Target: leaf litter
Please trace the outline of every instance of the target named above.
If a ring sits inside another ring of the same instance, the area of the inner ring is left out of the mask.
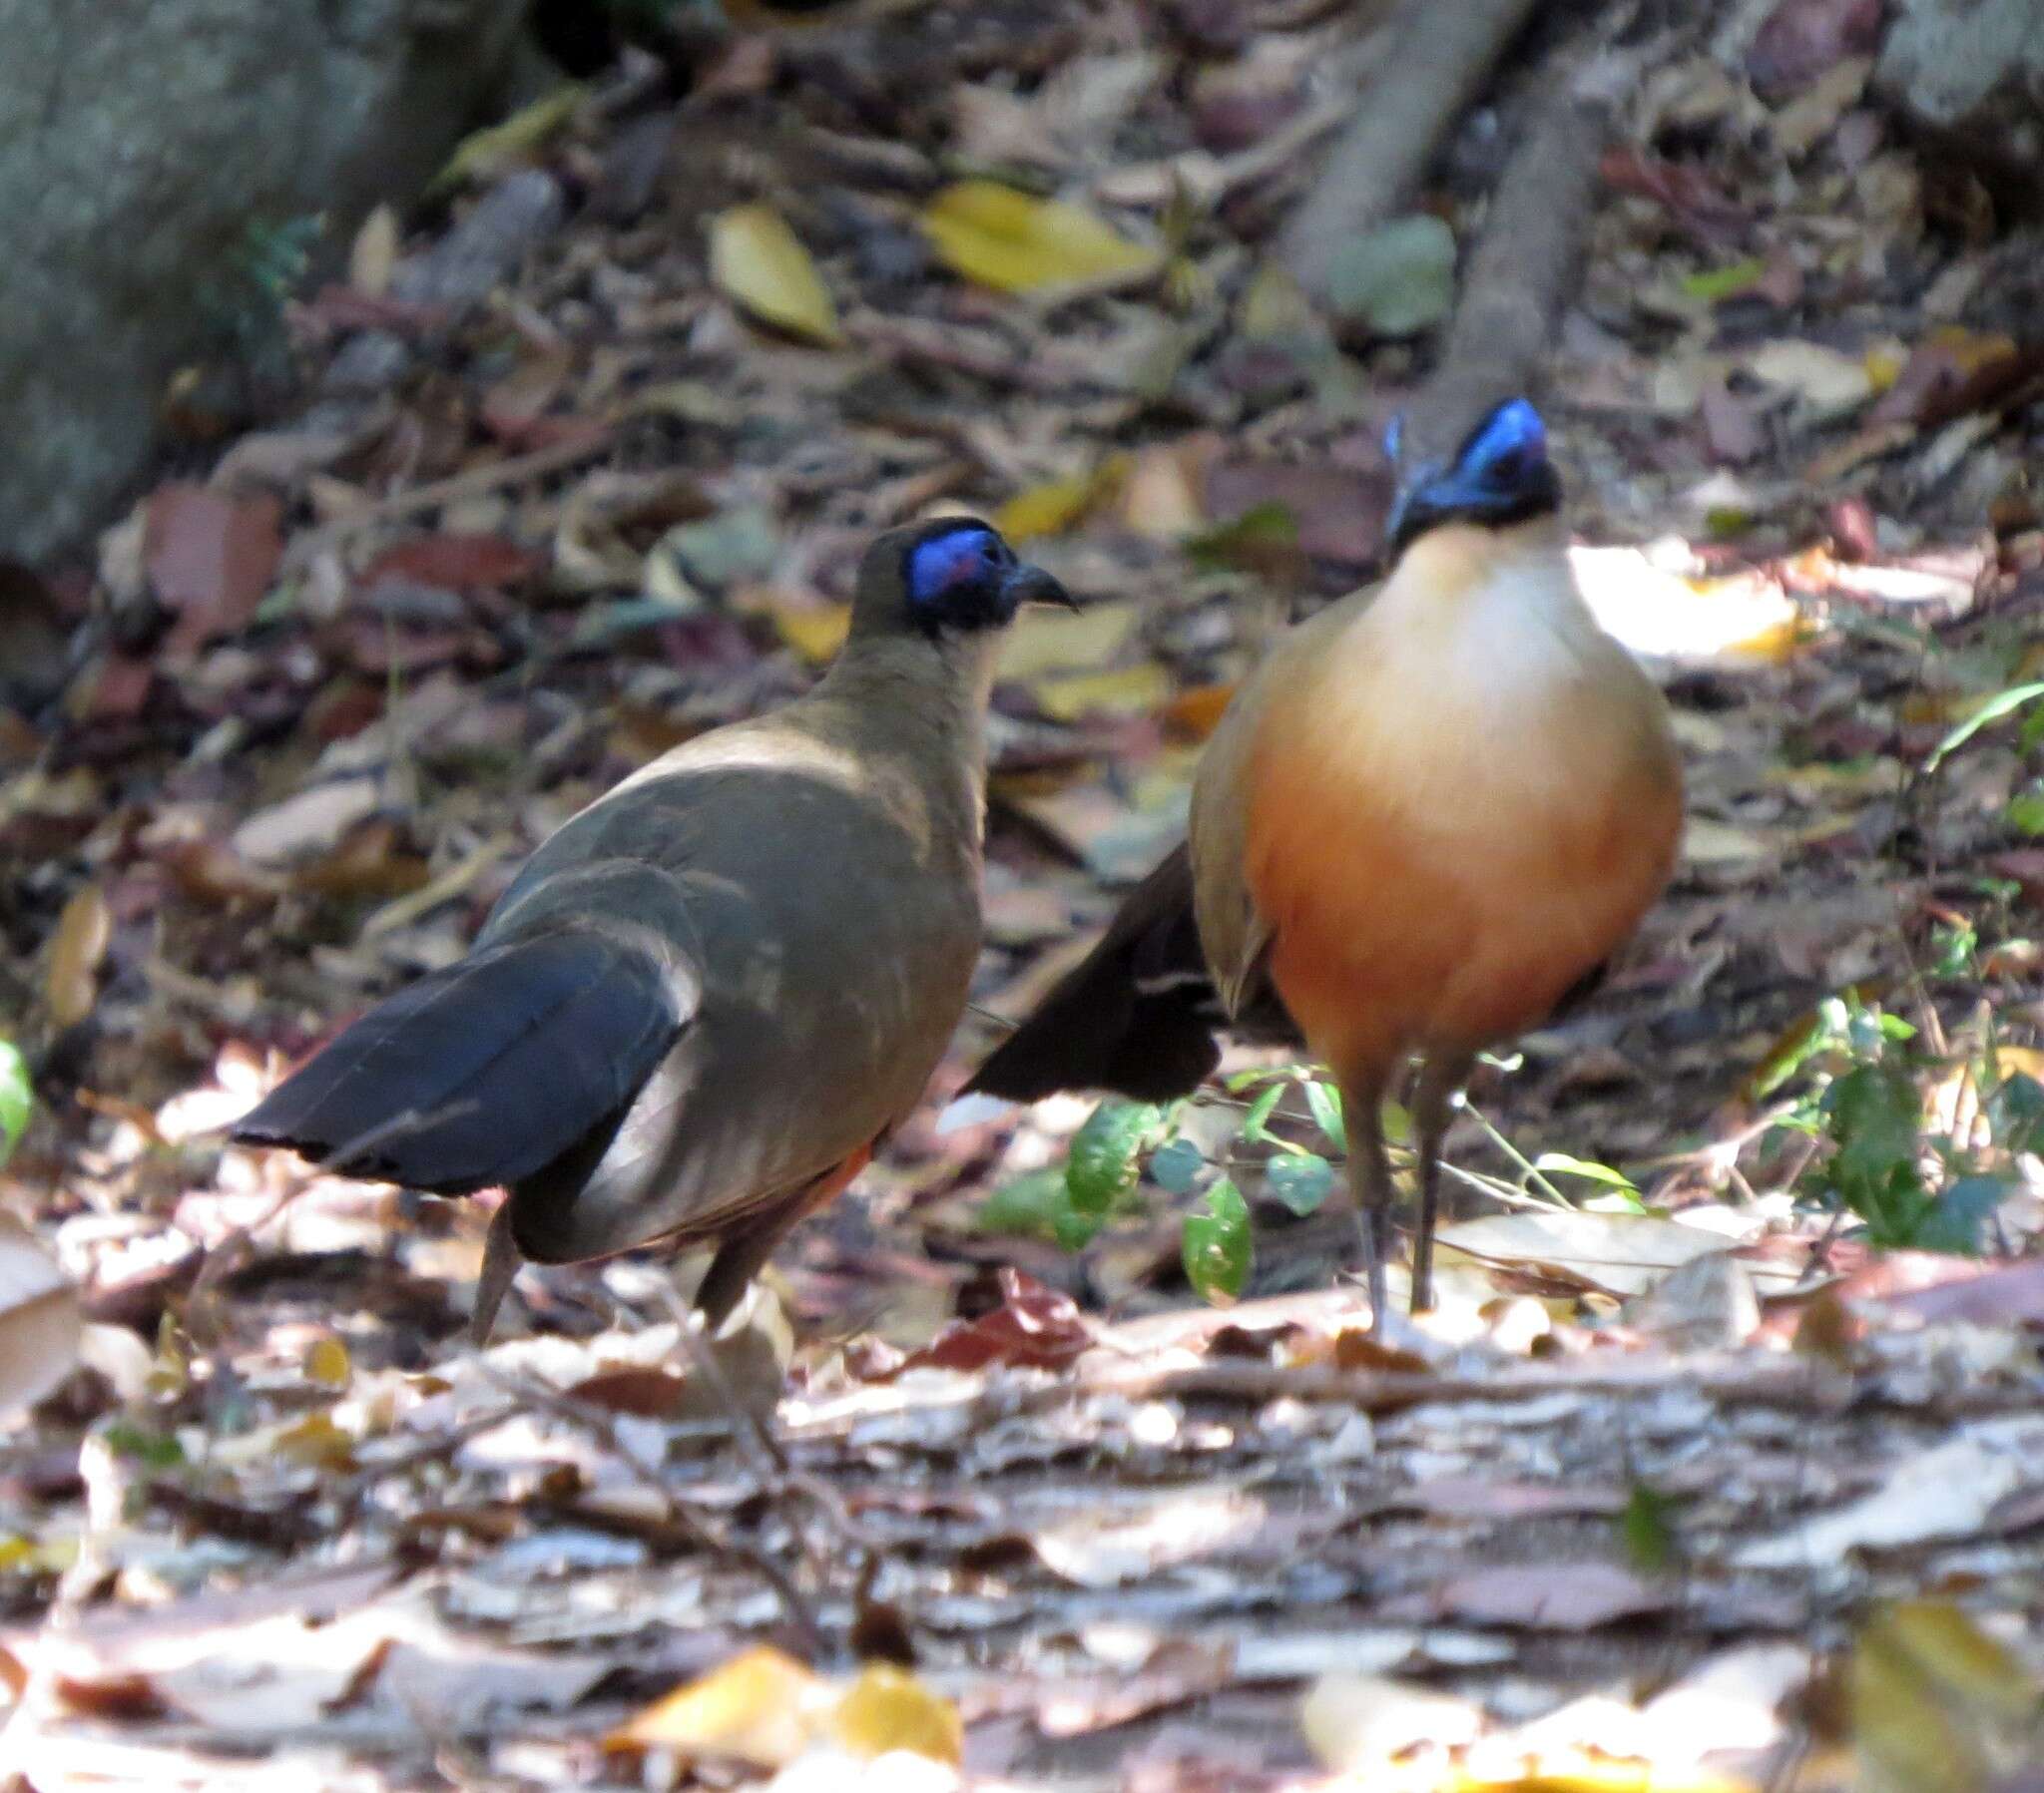
[[[1377,435],[1406,390],[1499,114],[1477,113],[1426,199],[1355,271],[1368,384],[1346,391],[1255,268],[1341,108],[1313,72],[1355,66],[1357,22],[1337,9],[1243,2],[1130,11],[1059,6],[748,29],[699,88],[565,89],[476,140],[448,168],[440,224],[364,225],[347,276],[291,313],[306,401],[237,440],[194,444],[88,568],[37,597],[70,633],[57,698],[0,732],[10,1025],[40,1098],[0,1178],[0,1396],[40,1402],[0,1436],[0,1732],[28,1785],[761,1785],[1212,1787],[1608,1785],[1988,1788],[2037,1756],[2039,1176],[2020,1153],[1979,1258],[1869,1252],[1796,1193],[1807,1150],[1772,1078],[1839,990],[1878,992],[1961,1062],[1991,1013],[1999,1046],[2035,1050],[2037,878],[2020,820],[2039,773],[2019,691],[2035,679],[2044,530],[2033,492],[2035,235],[1949,228],[1935,164],[1863,101],[1877,7],[1710,8],[1656,40],[1605,167],[1582,295],[1565,321],[1551,411],[1592,603],[1669,685],[1692,779],[1686,866],[1598,1002],[1485,1075],[1449,1153],[1511,1207],[1462,1195],[1439,1316],[1369,1346],[1336,1206],[1262,1172],[1229,1184],[1258,1248],[1191,1177],[1117,1192],[1082,1250],[981,1225],[990,1195],[1058,1167],[1088,1104],[905,1127],[885,1163],[784,1249],[761,1323],[707,1366],[682,1340],[658,1262],[526,1273],[491,1352],[458,1345],[488,1216],[219,1146],[217,1128],[347,1015],[459,952],[526,852],[578,805],[674,740],[792,695],[834,647],[862,537],[937,506],[993,514],[1096,606],[1017,631],[997,690],[984,1009],[1012,1015],[1175,836],[1199,739],[1271,631],[1369,572],[1389,493]],[[966,1025],[938,1101],[996,1034]]]

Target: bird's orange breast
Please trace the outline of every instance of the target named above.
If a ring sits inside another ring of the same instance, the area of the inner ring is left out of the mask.
[[[1386,1071],[1409,1049],[1481,1047],[1530,1028],[1628,937],[1669,877],[1680,826],[1680,780],[1658,693],[1626,655],[1584,617],[1582,639],[1495,640],[1486,651],[1448,638],[1399,638],[1376,607],[1288,701],[1267,709],[1246,764],[1245,888],[1270,933],[1269,974],[1315,1052],[1343,1075]],[[1505,657],[1474,674],[1464,657],[1473,650]]]

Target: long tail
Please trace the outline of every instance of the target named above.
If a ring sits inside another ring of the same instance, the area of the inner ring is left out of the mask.
[[[1183,844],[1129,894],[1093,952],[1058,983],[1011,1037],[982,1065],[966,1089],[1024,1103],[1063,1091],[1102,1090],[1153,1103],[1191,1093],[1213,1071],[1221,1055],[1215,1032],[1224,1017],[1198,939],[1189,851]]]
[[[445,1194],[465,1193],[531,1175],[621,1115],[688,1023],[700,990],[693,969],[649,948],[633,930],[561,928],[485,948],[403,990],[353,1024],[270,1095],[233,1130],[239,1141],[290,1147],[348,1174],[383,1179]]]

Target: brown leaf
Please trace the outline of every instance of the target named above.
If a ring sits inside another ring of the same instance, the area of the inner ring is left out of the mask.
[[[174,658],[188,658],[207,643],[243,628],[255,615],[278,566],[282,550],[280,501],[267,493],[233,497],[190,483],[161,486],[148,500],[144,534],[144,564],[158,601],[179,615],[164,648]]]
[[[395,545],[377,556],[363,571],[360,582],[366,590],[389,578],[454,592],[497,591],[528,582],[546,569],[546,557],[540,552],[494,536],[451,533],[417,538]]]
[[[1746,212],[1724,192],[1710,176],[1693,165],[1679,164],[1629,149],[1607,150],[1600,163],[1601,178],[1611,188],[1656,202],[1699,234],[1722,238],[1742,232],[1749,222]]]
[[[60,1029],[81,1023],[92,1011],[97,997],[97,977],[111,940],[113,917],[104,889],[97,883],[85,886],[68,901],[60,917],[45,978],[45,997],[52,1019]]]
[[[955,1322],[923,1349],[907,1356],[900,1368],[933,1367],[972,1371],[993,1364],[1057,1369],[1073,1360],[1093,1344],[1092,1332],[1071,1298],[1013,1268],[1004,1268],[998,1273],[1002,1304],[975,1320]]]

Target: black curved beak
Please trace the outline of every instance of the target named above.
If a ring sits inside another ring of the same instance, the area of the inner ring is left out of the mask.
[[[1020,563],[1002,581],[1003,598],[1016,609],[1025,604],[1051,604],[1075,611],[1081,607],[1059,581],[1040,568],[1028,563]]]

